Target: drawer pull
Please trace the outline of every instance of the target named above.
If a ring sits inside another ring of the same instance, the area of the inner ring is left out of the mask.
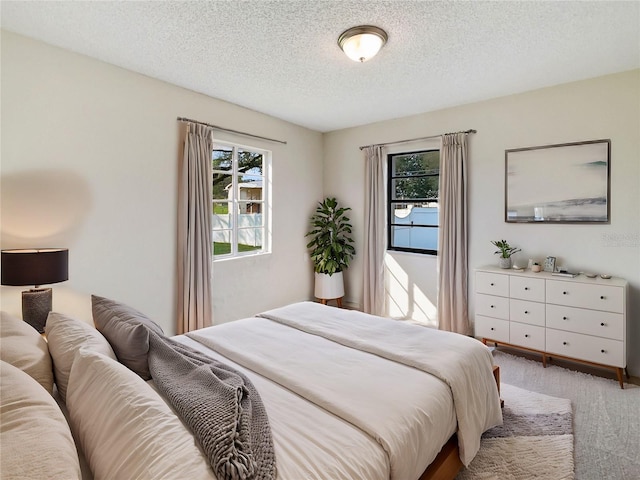
[[[563,341],[563,345],[567,345],[567,342],[565,341]]]
[[[601,348],[601,353],[606,353],[606,350],[602,349]]]
[[[493,331],[494,331],[494,327],[491,327],[490,330]]]
[[[525,287],[524,290],[527,291],[529,290],[529,287]]]
[[[524,313],[526,314],[530,314],[528,313],[530,312],[525,310]]]
[[[490,283],[490,286],[494,286],[494,283]]]
[[[564,294],[562,295],[566,295],[569,293],[566,291],[561,292]]]
[[[529,334],[525,334],[525,336],[524,334],[525,338],[529,338]]]
[[[568,317],[564,316],[561,318],[564,320],[568,320]]]
[[[605,298],[605,296],[600,296],[600,299],[604,300]]]
[[[606,326],[606,323],[603,322],[599,325],[603,326]]]
[[[490,308],[495,308],[494,305],[490,305]]]

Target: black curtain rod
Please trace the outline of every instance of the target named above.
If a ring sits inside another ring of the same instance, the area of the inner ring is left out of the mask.
[[[468,130],[456,132],[452,132],[444,134],[421,137],[391,142],[361,146],[358,148],[361,150],[369,146],[383,146],[392,145],[417,141],[441,137],[445,135],[461,133],[468,133],[466,134],[472,133],[474,134],[478,132],[473,129]]]
[[[177,117],[177,120],[181,122],[190,123],[207,126],[219,130],[227,132],[245,136],[264,140],[283,144],[287,145],[286,141],[279,140],[257,135],[231,129],[221,127],[207,123],[186,118],[182,117]]]

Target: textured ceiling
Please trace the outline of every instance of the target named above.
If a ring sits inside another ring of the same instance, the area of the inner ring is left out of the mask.
[[[640,2],[603,1],[587,2],[529,2],[343,1],[195,1],[183,2],[83,1],[1,1],[1,27],[159,79],[323,132],[390,119],[640,67]],[[336,43],[340,33],[350,27],[368,23],[385,29],[390,39],[379,55],[365,64],[354,63],[343,54]]]

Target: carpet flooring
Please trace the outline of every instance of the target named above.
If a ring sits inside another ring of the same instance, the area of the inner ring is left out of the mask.
[[[494,354],[495,362],[500,366],[501,382],[535,392],[556,397],[570,399],[573,408],[574,458],[576,480],[640,480],[640,387],[633,384],[625,383],[625,388],[621,390],[617,381],[554,365],[543,368],[541,362],[496,350]]]
[[[571,401],[525,390],[502,382],[501,396],[505,403],[503,410],[503,425],[491,429],[483,434],[480,451],[469,466],[458,474],[457,480],[527,480],[535,478],[542,480],[570,480],[574,478],[574,445]]]

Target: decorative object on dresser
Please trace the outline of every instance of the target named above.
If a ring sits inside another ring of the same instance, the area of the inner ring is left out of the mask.
[[[610,223],[610,153],[611,141],[608,139],[505,150],[505,221],[515,223]]]
[[[556,258],[551,256],[547,256],[545,260],[544,267],[544,271],[547,272],[554,272],[556,267]]]
[[[52,309],[52,288],[38,288],[42,285],[62,282],[68,280],[68,249],[58,248],[43,248],[41,249],[18,249],[2,250],[1,255],[2,262],[1,275],[1,284],[11,286],[22,286],[35,285],[33,289],[22,292],[22,310],[23,320],[36,329],[39,333],[43,333],[48,314]]]
[[[499,249],[493,253],[500,255],[499,262],[500,268],[507,269],[512,268],[512,261],[511,256],[518,252],[522,250],[518,248],[510,246],[506,240],[491,241],[491,243]]]
[[[542,354],[542,361],[545,368],[547,358],[561,357],[615,370],[620,386],[624,389],[623,372],[626,368],[626,299],[627,281],[617,278],[605,280],[583,276],[558,278],[547,272],[537,273],[505,271],[490,266],[476,269],[475,335],[487,343],[502,344]]]

